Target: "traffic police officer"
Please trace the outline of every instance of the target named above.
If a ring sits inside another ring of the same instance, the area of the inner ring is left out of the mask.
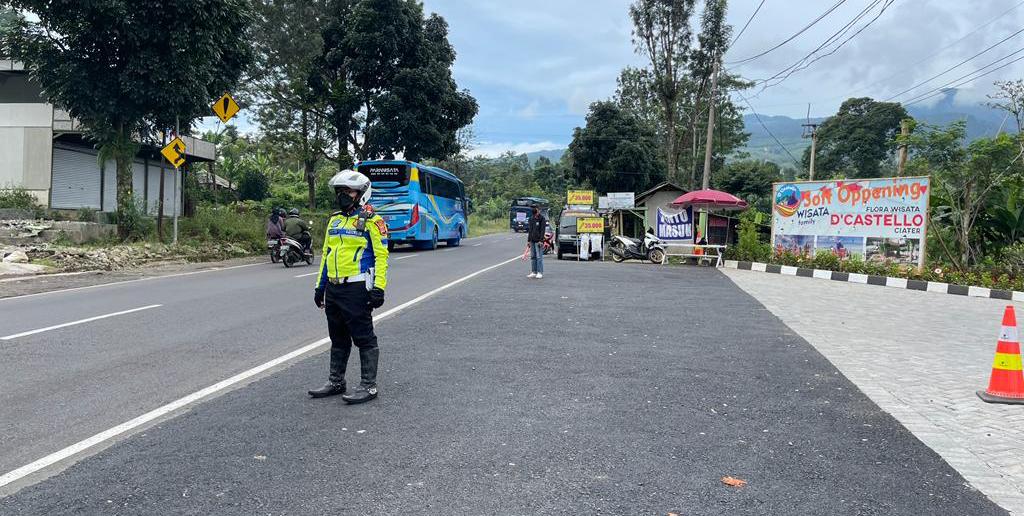
[[[338,211],[333,213],[328,223],[323,249],[320,272],[315,288],[314,300],[318,308],[325,309],[331,343],[329,380],[322,388],[308,391],[310,396],[318,398],[342,394],[342,399],[349,403],[363,403],[376,398],[378,393],[376,381],[379,351],[373,325],[372,310],[383,305],[387,282],[388,254],[388,229],[385,221],[374,213],[368,202],[371,195],[371,182],[366,176],[350,169],[337,173],[328,184],[335,192]],[[345,371],[353,343],[359,350],[361,373],[359,388],[346,394]]]

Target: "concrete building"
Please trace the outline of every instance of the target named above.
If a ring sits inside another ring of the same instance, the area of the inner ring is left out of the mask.
[[[95,145],[85,137],[81,124],[64,111],[47,102],[39,85],[32,81],[21,63],[9,60],[0,60],[0,189],[16,187],[23,188],[33,194],[41,205],[54,209],[69,209],[90,208],[102,211],[116,211],[116,168],[112,160],[100,166]],[[142,145],[133,165],[133,195],[140,201],[144,202],[149,213],[156,214],[158,208],[160,175],[164,174],[165,187],[164,194],[165,214],[171,214],[177,201],[178,213],[182,213],[180,189],[184,179],[179,175],[178,199],[173,198],[175,169],[160,156],[158,146]],[[211,161],[216,157],[214,144],[183,135],[189,162]]]

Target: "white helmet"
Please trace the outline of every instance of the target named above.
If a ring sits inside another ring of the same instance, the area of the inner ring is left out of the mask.
[[[328,185],[337,192],[338,188],[348,188],[362,193],[357,202],[359,206],[365,205],[370,199],[372,192],[371,182],[368,177],[358,172],[351,170],[344,170],[333,176],[329,181]]]

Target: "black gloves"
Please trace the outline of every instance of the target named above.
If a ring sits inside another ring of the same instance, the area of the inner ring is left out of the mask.
[[[314,302],[318,308],[324,308],[324,302],[325,292],[323,288],[317,288],[314,292]]]
[[[369,292],[369,305],[375,309],[381,307],[385,301],[384,290],[377,287],[373,287]]]

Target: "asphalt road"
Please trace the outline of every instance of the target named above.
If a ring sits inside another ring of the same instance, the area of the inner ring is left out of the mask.
[[[370,404],[346,407],[340,399],[309,400],[303,391],[325,374],[326,354],[312,356],[165,421],[81,461],[61,473],[0,500],[0,514],[658,514],[741,514],[974,515],[1007,514],[972,488],[944,461],[873,403],[808,344],[716,270],[628,264],[549,262],[543,280],[527,280],[525,262],[502,266],[442,292],[377,325],[381,344],[381,398]],[[197,328],[226,324],[221,304],[193,301],[200,305],[178,329],[191,335],[221,335],[216,346],[183,338],[169,339],[140,359],[157,362],[147,378],[168,389],[178,386],[177,369],[229,372],[240,368],[235,361],[253,359],[279,337],[278,353],[305,340],[254,328],[240,336]],[[265,312],[265,291],[280,292],[280,298],[308,295],[308,285],[293,287],[284,280],[226,296],[258,313],[239,320],[260,320]],[[147,385],[120,374],[135,362],[122,360],[93,385],[111,397]],[[408,259],[405,274],[435,281],[441,267],[426,267],[430,260],[463,257],[461,251]],[[519,250],[521,238],[469,250],[496,262]],[[89,419],[52,412],[35,423],[51,431]],[[164,298],[127,298],[140,305],[165,301],[184,311],[169,285]],[[123,325],[106,327],[108,343],[141,335],[123,333]],[[93,415],[106,413],[115,400],[93,399]],[[748,481],[744,488],[725,487],[719,480],[727,475]],[[28,399],[18,417],[31,417],[31,389],[12,399]],[[51,353],[74,352],[69,339],[46,348]],[[21,446],[47,436],[22,434]],[[151,317],[164,307],[137,313],[140,320]],[[306,308],[308,300],[288,301],[288,307]],[[302,337],[313,339],[323,334],[318,326]],[[24,365],[32,354],[24,349],[16,360]],[[232,348],[234,360],[211,349]],[[398,287],[403,262],[397,262],[394,283]],[[4,441],[3,455],[17,447]],[[103,353],[98,338],[91,353]],[[318,321],[316,314],[294,316]]]
[[[311,302],[316,267],[298,266],[289,269],[268,262],[250,266],[23,297],[0,299],[0,434],[0,475],[153,409],[326,336],[324,315]],[[522,238],[506,234],[466,240],[463,246],[449,250],[442,247],[432,252],[414,252],[400,247],[392,256],[386,307],[400,304],[474,271],[507,259],[519,253]],[[2,341],[4,337],[61,324],[155,305],[161,306]],[[327,367],[322,374],[307,379],[310,384],[324,381]]]

